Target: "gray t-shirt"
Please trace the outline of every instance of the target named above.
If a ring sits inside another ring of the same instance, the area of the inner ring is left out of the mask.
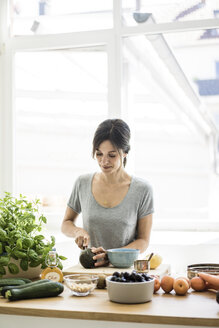
[[[132,177],[129,189],[124,199],[116,206],[111,208],[107,208],[100,205],[95,199],[92,192],[92,181],[95,174],[88,174],[79,176],[75,183],[69,200],[67,205],[78,213],[82,213],[83,227],[90,235],[90,247],[97,247],[101,246],[106,249],[117,248],[123,247],[136,239],[138,220],[152,213],[153,213],[153,199],[152,190],[149,184],[144,180],[136,177]]]

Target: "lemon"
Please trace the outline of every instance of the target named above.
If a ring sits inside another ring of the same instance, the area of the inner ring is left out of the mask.
[[[162,257],[158,254],[154,254],[151,259],[150,262],[150,268],[152,269],[156,269],[162,262]],[[146,259],[148,259],[150,255],[149,253],[146,257]]]

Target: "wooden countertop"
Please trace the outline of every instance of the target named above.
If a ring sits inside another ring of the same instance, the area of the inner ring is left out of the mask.
[[[103,290],[95,289],[91,295],[84,297],[80,297],[72,296],[71,292],[65,287],[64,292],[57,297],[52,298],[25,300],[12,302],[0,297],[0,313],[3,314],[59,318],[112,321],[144,323],[198,326],[219,327],[219,304],[216,303],[215,297],[215,293],[211,292],[190,292],[185,296],[176,296],[174,292],[169,294],[165,294],[161,291],[154,295],[151,302],[140,304],[120,304],[109,301],[107,290]]]

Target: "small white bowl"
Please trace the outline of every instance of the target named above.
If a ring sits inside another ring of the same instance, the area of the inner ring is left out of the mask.
[[[99,277],[95,275],[83,274],[71,274],[73,275],[68,275],[64,276],[64,281],[66,285],[73,293],[73,295],[78,296],[86,296],[92,292],[96,287],[98,282]]]
[[[151,301],[153,295],[154,289],[154,277],[152,280],[141,282],[121,282],[111,281],[112,276],[108,276],[106,279],[106,283],[109,299],[114,302],[121,303],[144,303],[150,301]]]

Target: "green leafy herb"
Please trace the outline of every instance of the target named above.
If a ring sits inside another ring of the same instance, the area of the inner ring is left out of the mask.
[[[50,236],[49,242],[41,232],[42,231],[43,225],[47,223],[46,217],[40,213],[39,208],[40,203],[39,199],[30,202],[26,197],[20,194],[19,198],[12,197],[11,193],[5,192],[4,197],[0,201],[0,277],[6,273],[5,267],[8,267],[9,272],[16,275],[19,271],[19,267],[15,264],[10,262],[11,258],[19,260],[20,268],[25,271],[30,267],[41,265],[41,269],[45,267],[45,260],[48,253],[50,251],[55,247],[55,240],[54,236]],[[58,255],[58,262],[60,267],[62,267],[61,261],[66,259],[64,256]]]
[[[19,273],[19,269],[17,265],[13,263],[9,263],[8,265],[8,269],[11,274],[15,274]]]
[[[27,271],[28,269],[28,260],[26,259],[22,259],[20,262],[20,267],[21,267],[23,271]]]

